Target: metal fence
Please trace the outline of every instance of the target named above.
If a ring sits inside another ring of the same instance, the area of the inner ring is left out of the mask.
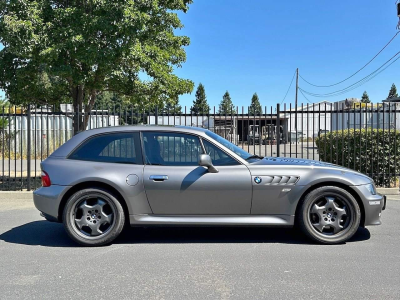
[[[45,106],[38,108],[32,105],[27,107],[5,106],[0,108],[0,140],[1,174],[0,190],[32,190],[40,186],[40,162],[84,127],[90,129],[111,126],[144,124],[153,125],[175,125],[200,127],[208,129],[218,134],[252,154],[266,156],[308,159],[344,164],[342,160],[319,152],[316,143],[317,138],[326,140],[335,131],[355,130],[355,131],[379,129],[394,132],[400,130],[400,103],[380,103],[348,107],[343,103],[322,102],[294,107],[290,105],[278,105],[274,107],[264,107],[262,111],[251,113],[249,107],[237,107],[228,112],[222,112],[214,107],[209,112],[193,113],[190,108],[184,107],[181,112],[174,113],[164,109],[138,110],[133,106],[109,105],[97,106],[89,112],[81,108],[67,109],[67,106]],[[383,167],[387,157],[378,157],[383,162],[375,168],[364,169],[360,162],[345,166],[365,173],[376,180],[382,177],[392,178],[383,185],[387,187],[398,186],[399,168]],[[397,167],[400,142],[395,134],[392,146],[396,149],[391,159]],[[374,143],[360,139],[358,142],[365,149]],[[384,141],[378,134],[370,136],[378,144]],[[355,163],[362,153],[353,153]],[[325,143],[325,147],[335,148],[333,144]]]

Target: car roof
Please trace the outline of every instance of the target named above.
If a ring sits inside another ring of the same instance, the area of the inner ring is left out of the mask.
[[[136,131],[162,131],[183,132],[201,135],[204,136],[207,129],[197,127],[183,126],[154,125],[123,125],[121,126],[115,126],[103,127],[82,131],[77,134],[51,154],[51,156],[56,157],[66,157],[73,149],[84,141],[91,136],[98,134],[115,132]]]
[[[86,130],[79,133],[80,134],[85,133],[86,136],[88,136],[100,133],[107,132],[136,131],[168,131],[183,132],[181,131],[195,133],[199,134],[201,132],[206,132],[208,129],[197,127],[186,126],[178,125],[122,125],[120,126],[116,126],[102,127],[94,129]]]

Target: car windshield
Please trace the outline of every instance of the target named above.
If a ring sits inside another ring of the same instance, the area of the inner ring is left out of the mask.
[[[241,158],[246,159],[253,157],[253,156],[241,148],[232,143],[218,135],[210,131],[206,131],[206,134],[210,137],[217,142],[221,144],[241,157]]]

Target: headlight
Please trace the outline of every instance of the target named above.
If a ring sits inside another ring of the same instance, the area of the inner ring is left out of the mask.
[[[376,190],[374,184],[370,183],[371,184],[367,184],[366,187],[370,192],[372,195],[376,195]]]

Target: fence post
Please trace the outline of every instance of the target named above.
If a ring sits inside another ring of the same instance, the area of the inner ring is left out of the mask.
[[[27,114],[27,190],[30,191],[31,189],[31,105],[28,105]],[[22,169],[21,172],[22,174]]]
[[[280,137],[281,139],[280,132],[280,105],[278,102],[276,111],[277,115],[276,126],[277,127],[276,131],[277,137],[277,157],[281,156],[280,155]]]
[[[158,125],[158,106],[156,106],[155,109],[155,125]]]

